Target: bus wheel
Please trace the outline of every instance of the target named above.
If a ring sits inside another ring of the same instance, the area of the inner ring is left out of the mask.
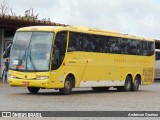
[[[93,91],[96,92],[105,92],[110,89],[109,88],[109,87],[92,87]]]
[[[28,91],[33,94],[39,93],[37,92],[41,89],[37,87],[27,87]]]
[[[127,76],[125,81],[125,85],[123,86],[117,87],[118,92],[119,91],[123,91],[126,92],[131,90],[131,82],[132,80],[130,76]]]
[[[121,86],[119,87],[118,85],[117,90],[119,91],[123,91],[123,87]]]
[[[67,95],[71,93],[73,85],[72,78],[69,76],[67,76],[64,84],[64,88],[59,89],[60,93],[64,95]]]
[[[140,78],[138,77],[136,77],[134,81],[133,83],[132,81],[131,90],[134,91],[138,91],[139,87],[140,82],[139,84]]]

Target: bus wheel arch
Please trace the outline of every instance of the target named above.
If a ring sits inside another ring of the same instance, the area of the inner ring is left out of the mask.
[[[141,75],[139,74],[137,74],[135,78],[132,82],[131,89],[133,91],[138,91],[139,87],[139,86],[141,83]]]
[[[66,76],[69,77],[67,76],[71,77],[72,84],[72,88],[76,87],[75,86],[75,76],[71,73]]]
[[[127,92],[131,90],[131,87],[133,78],[131,74],[128,74],[125,79],[124,86],[117,87],[118,92],[119,91],[122,91]]]
[[[39,93],[37,92],[41,89],[37,87],[27,87],[28,91],[33,94]]]
[[[75,86],[75,78],[73,74],[68,74],[65,79],[64,83],[64,87],[60,89],[59,90],[61,94],[66,95],[70,94],[72,92],[72,88],[76,87]]]

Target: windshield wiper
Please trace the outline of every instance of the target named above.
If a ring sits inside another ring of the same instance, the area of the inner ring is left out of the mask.
[[[28,56],[32,65],[34,70],[37,71],[37,69],[32,58],[31,49],[29,49],[28,52]],[[26,67],[28,62],[28,60],[26,63]]]

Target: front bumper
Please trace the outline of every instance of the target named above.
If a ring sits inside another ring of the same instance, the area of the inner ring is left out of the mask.
[[[35,87],[46,88],[50,88],[51,87],[50,84],[49,79],[43,80],[28,80],[22,79],[24,80],[20,79],[9,78],[9,85],[12,86],[20,86]]]

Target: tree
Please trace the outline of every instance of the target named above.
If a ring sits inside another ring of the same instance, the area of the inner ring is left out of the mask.
[[[23,16],[23,18],[34,19],[32,20],[37,20],[38,18],[39,13],[35,15],[33,10],[35,9],[31,8],[25,11],[25,16]]]
[[[9,12],[9,5],[7,1],[8,0],[3,0],[0,4],[0,14],[5,15]]]
[[[25,18],[30,19],[37,20],[38,18],[39,13],[37,14],[34,13],[34,9],[30,7],[30,9],[26,10],[25,11],[25,15],[22,17]],[[46,19],[48,18],[44,18],[41,20],[46,21],[50,21],[50,18]]]
[[[2,0],[4,1],[0,2],[0,14],[3,15],[10,15],[11,13],[11,16],[15,16],[17,15],[13,12],[12,8],[10,8],[7,0]],[[38,18],[39,13],[37,14],[34,13],[34,9],[30,7],[30,9],[26,10],[25,11],[24,16],[18,16],[20,17],[28,19],[37,20]],[[43,18],[43,21],[50,21],[50,18],[46,19],[47,18]],[[10,9],[10,14],[9,12]]]

